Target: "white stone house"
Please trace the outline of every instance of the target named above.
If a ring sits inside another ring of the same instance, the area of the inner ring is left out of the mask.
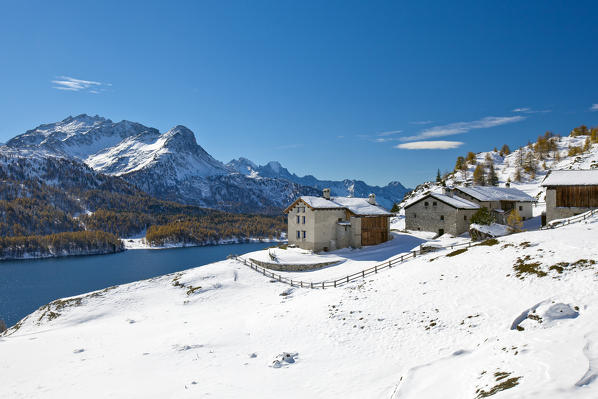
[[[542,184],[546,189],[546,223],[554,220],[573,216],[598,208],[598,169],[590,170],[556,170],[550,171],[544,179]]]
[[[482,207],[478,204],[455,195],[450,192],[444,194],[432,192],[409,203],[405,206],[405,228],[408,230],[427,231],[434,232],[441,236],[446,233],[456,236],[468,231],[471,217],[476,212]]]
[[[349,247],[359,248],[368,245],[375,245],[387,241],[392,238],[390,231],[390,218],[392,214],[377,204],[373,193],[367,198],[341,197],[330,197],[330,189],[323,189],[323,197],[309,196],[301,196],[283,211],[288,215],[288,240],[289,244],[305,249],[317,252]]]
[[[453,188],[453,192],[460,197],[476,203],[488,209],[494,214],[497,223],[506,224],[508,215],[513,210],[516,208],[523,221],[533,217],[533,204],[537,201],[532,197],[518,189],[510,187],[482,186],[468,186],[464,187],[458,186]]]

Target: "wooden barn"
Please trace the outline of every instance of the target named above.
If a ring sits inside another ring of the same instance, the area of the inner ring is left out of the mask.
[[[598,169],[590,170],[556,170],[550,171],[544,179],[542,184],[546,189],[546,223],[554,220],[573,216],[598,208]]]

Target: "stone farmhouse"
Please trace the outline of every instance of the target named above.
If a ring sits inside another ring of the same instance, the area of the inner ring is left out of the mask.
[[[570,217],[598,208],[598,169],[591,170],[554,170],[549,172],[542,182],[542,186],[546,187],[546,221],[549,222],[553,220]]]
[[[380,244],[392,238],[390,231],[390,213],[376,203],[375,194],[370,194],[369,198],[339,197],[330,197],[330,189],[323,189],[323,197],[309,196],[301,196],[283,211],[288,215],[288,241],[290,245],[295,245],[300,248],[317,252],[349,247],[359,248],[363,246]]]
[[[468,187],[454,187],[453,192],[458,196],[476,203],[492,211],[495,217],[497,223],[505,224],[508,214],[516,208],[523,221],[533,217],[533,206],[536,201],[535,199],[522,191],[515,188],[507,187],[483,186],[470,186]]]
[[[481,206],[469,200],[458,197],[447,191],[445,194],[432,192],[410,203],[405,206],[405,228],[408,230],[414,230],[436,232],[439,236],[447,233],[456,236],[468,231],[471,217]]]
[[[508,214],[516,208],[523,220],[527,219],[532,217],[534,198],[517,189],[508,187],[480,186],[471,186],[469,187],[457,187],[445,189],[443,193],[431,192],[405,205],[405,225],[407,230],[415,230],[435,232],[439,235],[447,233],[456,236],[468,231],[472,216],[482,207],[488,208],[493,214],[497,222],[504,224]]]

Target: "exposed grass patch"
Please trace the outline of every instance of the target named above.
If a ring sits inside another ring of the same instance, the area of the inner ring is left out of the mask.
[[[548,274],[546,272],[540,269],[541,262],[529,262],[532,258],[528,255],[524,256],[517,259],[513,267],[516,273],[516,276],[521,279],[524,279],[525,275],[535,275],[539,277],[544,277]]]
[[[504,244],[501,248],[501,249],[505,249],[509,247],[514,247],[515,245],[511,243],[508,243]]]
[[[476,389],[476,399],[484,398],[492,396],[499,392],[512,388],[518,385],[519,381],[522,377],[521,376],[508,378],[512,373],[499,371],[494,373],[495,380],[497,384],[487,390],[481,389]]]
[[[467,251],[469,249],[467,248],[462,248],[449,253],[449,254],[445,255],[448,257],[452,257],[458,255]]]
[[[589,268],[596,264],[596,261],[592,259],[580,259],[572,263],[566,262],[560,262],[553,265],[549,267],[549,271],[555,271],[561,275],[565,270],[569,270],[581,269],[581,270]]]
[[[195,287],[191,286],[187,286],[188,289],[186,293],[188,296],[192,294],[198,290],[199,290],[203,287],[199,286]]]
[[[497,239],[493,238],[485,240],[484,241],[476,245],[481,246],[493,246],[498,244],[499,242]]]
[[[529,241],[526,241],[522,242],[518,245],[522,248],[527,248],[532,246],[532,245]]]

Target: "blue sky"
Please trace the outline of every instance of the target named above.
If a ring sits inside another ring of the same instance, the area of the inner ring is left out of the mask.
[[[35,126],[81,113],[98,114],[116,121],[128,119],[164,130],[181,123],[194,131],[199,143],[216,158],[225,162],[242,155],[260,164],[276,159],[293,172],[331,179],[354,178],[381,185],[396,179],[411,187],[435,176],[437,169],[451,170],[456,157],[469,151],[484,151],[506,143],[516,148],[548,130],[563,134],[579,124],[598,125],[598,22],[598,5],[594,2],[523,2],[499,1],[443,2],[260,1],[166,2],[134,1],[72,2],[3,2],[0,18],[0,142]]]

